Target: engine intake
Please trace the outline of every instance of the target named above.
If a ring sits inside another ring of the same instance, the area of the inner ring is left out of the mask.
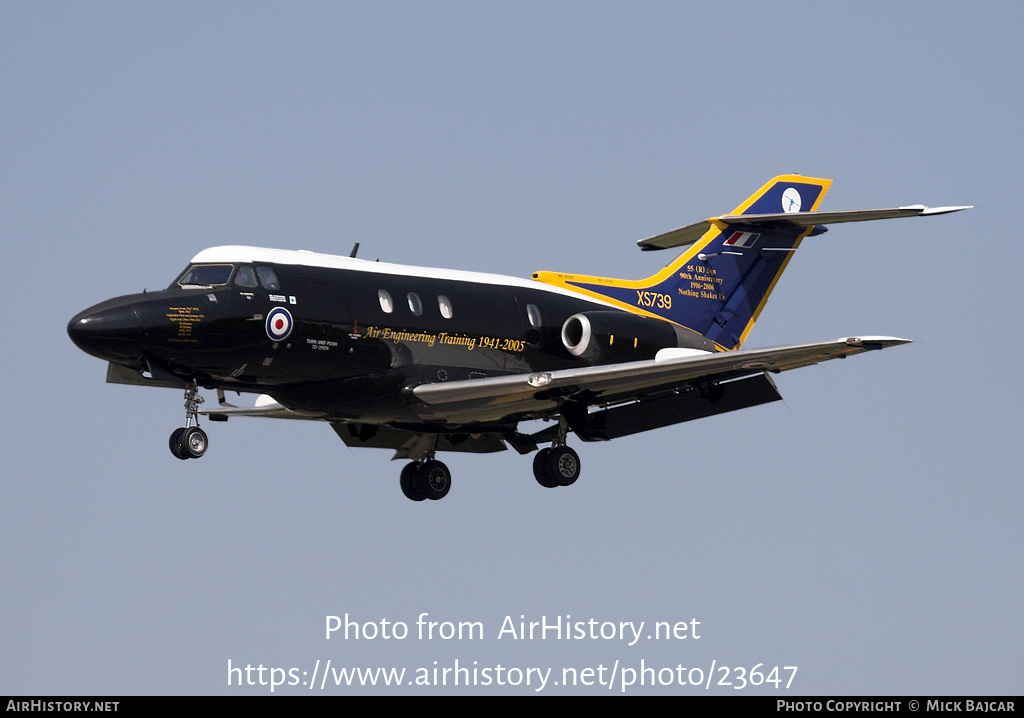
[[[561,334],[562,343],[572,355],[592,364],[634,360],[652,359],[660,348],[680,346],[677,332],[671,324],[660,320],[618,311],[597,311],[574,314],[563,323]]]

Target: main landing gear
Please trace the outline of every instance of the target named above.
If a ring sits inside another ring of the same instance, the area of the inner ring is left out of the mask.
[[[400,481],[401,489],[406,497],[414,501],[422,501],[426,499],[438,500],[446,496],[451,487],[451,475],[447,465],[437,460],[429,458],[423,461],[409,463],[401,470]]]
[[[579,477],[581,470],[580,458],[576,451],[566,445],[566,436],[569,430],[566,422],[561,420],[551,447],[539,450],[533,459],[533,472],[538,483],[547,488],[572,485]],[[447,465],[434,459],[434,450],[431,448],[419,454],[421,458],[405,465],[400,474],[400,486],[403,494],[412,501],[437,500],[447,495],[451,487],[451,475]]]
[[[554,488],[560,486],[568,486],[574,483],[580,475],[581,465],[579,455],[565,443],[568,427],[564,419],[559,422],[558,434],[551,447],[539,450],[533,460],[533,471],[536,479],[544,488]]]
[[[451,475],[447,465],[437,460],[429,458],[422,461],[409,463],[402,470],[400,476],[400,484],[403,494],[412,501],[438,500],[447,495],[451,487]],[[547,488],[572,485],[580,476],[581,464],[578,454],[571,448],[563,444],[538,451],[533,462],[534,475],[539,484]]]
[[[554,488],[560,486],[569,486],[577,480],[580,474],[581,466],[578,454],[568,446],[563,445],[539,450],[534,458],[533,465],[534,476],[540,485],[546,488]]]
[[[198,393],[198,385],[192,384],[187,387],[185,394],[186,426],[173,431],[169,439],[169,449],[176,458],[183,460],[202,457],[206,451],[208,446],[208,438],[205,432],[198,425],[198,407],[204,400]]]

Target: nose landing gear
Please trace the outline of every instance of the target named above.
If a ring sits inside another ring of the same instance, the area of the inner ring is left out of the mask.
[[[205,400],[198,393],[198,388],[196,384],[191,384],[186,389],[185,394],[186,426],[173,431],[169,439],[169,449],[176,458],[183,460],[202,457],[208,448],[208,438],[205,432],[198,425],[198,406]]]

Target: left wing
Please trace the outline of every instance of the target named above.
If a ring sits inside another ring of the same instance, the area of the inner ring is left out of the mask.
[[[506,417],[557,411],[568,401],[582,408],[597,405],[610,405],[678,391],[683,388],[711,389],[709,396],[712,403],[716,397],[713,387],[720,383],[770,372],[774,373],[907,343],[911,340],[888,337],[849,337],[833,341],[771,348],[713,353],[671,349],[662,350],[654,360],[496,377],[424,384],[415,387],[411,392],[420,401],[412,408],[421,419],[456,424],[499,422]]]

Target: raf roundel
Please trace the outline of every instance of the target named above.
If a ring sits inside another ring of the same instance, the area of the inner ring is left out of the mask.
[[[292,331],[293,323],[292,317],[289,311],[282,307],[276,307],[270,311],[267,317],[266,324],[266,331],[270,339],[277,341],[282,341],[288,337]]]

